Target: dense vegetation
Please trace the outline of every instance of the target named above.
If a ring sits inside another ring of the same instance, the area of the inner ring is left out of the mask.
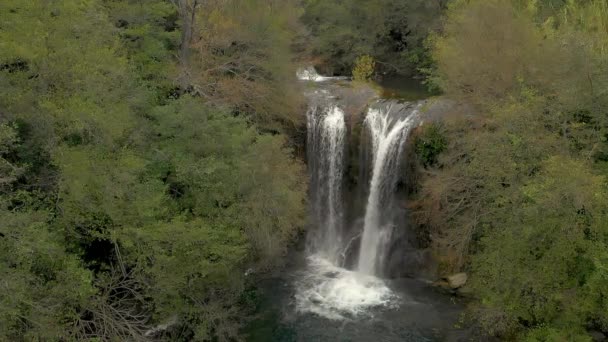
[[[445,272],[468,271],[471,276],[470,288],[478,301],[471,312],[491,334],[510,340],[545,341],[591,341],[590,332],[608,333],[608,124],[608,3],[602,0],[577,1],[455,0],[450,3],[443,31],[433,37],[432,56],[437,67],[431,78],[451,98],[469,104],[461,113],[455,113],[444,124],[425,129],[418,146],[428,170],[415,206],[419,222],[430,228]]]
[[[247,292],[251,278],[278,264],[294,235],[303,225],[306,180],[301,162],[295,159],[286,134],[299,125],[300,108],[292,85],[291,38],[298,32],[296,4],[285,0],[230,0],[216,3],[199,1],[125,0],[45,1],[4,0],[0,2],[0,289],[0,341],[114,341],[139,340],[156,335],[166,340],[226,340],[236,338],[248,303]]]
[[[304,0],[305,11],[302,20],[308,27],[311,35],[308,41],[310,51],[325,72],[346,75],[350,75],[358,59],[363,56],[370,56],[376,61],[378,73],[396,73],[404,75],[416,75],[426,72],[431,66],[429,55],[429,46],[425,42],[429,33],[440,29],[440,19],[448,1],[444,0],[377,0],[373,1],[361,0]]]
[[[591,332],[608,333],[608,3],[603,0],[351,0],[123,0],[41,1],[1,0],[0,5],[0,303],[0,341],[116,341],[123,340],[222,341],[243,339],[241,327],[251,310],[252,289],[258,277],[277,266],[305,221],[306,178],[303,164],[295,156],[302,125],[302,100],[294,79],[296,59],[311,61],[330,73],[347,74],[362,82],[388,72],[428,77],[427,83],[463,105],[440,124],[426,124],[414,147],[424,172],[412,210],[418,223],[428,229],[443,272],[467,271],[474,300],[469,313],[488,333],[507,340],[548,341],[590,341]]]

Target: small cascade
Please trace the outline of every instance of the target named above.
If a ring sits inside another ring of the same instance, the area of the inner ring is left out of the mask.
[[[365,274],[378,275],[381,266],[391,238],[392,224],[389,211],[394,207],[392,201],[395,191],[395,187],[399,177],[399,169],[402,152],[409,132],[416,122],[419,106],[406,106],[389,103],[382,103],[376,108],[370,108],[364,123],[371,139],[372,151],[372,168],[371,181],[369,185],[369,194],[366,209],[357,270]]]
[[[347,77],[334,77],[324,76],[320,75],[314,67],[310,66],[309,67],[301,68],[297,71],[296,75],[298,79],[304,81],[321,82],[332,81],[343,80],[347,80]]]
[[[309,167],[311,178],[311,195],[314,220],[316,228],[308,237],[308,247],[310,252],[319,254],[334,264],[339,264],[340,250],[342,243],[343,207],[342,189],[344,169],[344,160],[346,128],[344,113],[331,98],[322,93],[317,93],[313,99],[307,115],[308,129],[308,151]]]

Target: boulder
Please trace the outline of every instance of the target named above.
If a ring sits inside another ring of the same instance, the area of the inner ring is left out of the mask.
[[[446,279],[451,289],[457,289],[463,287],[466,283],[468,279],[468,277],[466,273],[459,273],[447,277]]]

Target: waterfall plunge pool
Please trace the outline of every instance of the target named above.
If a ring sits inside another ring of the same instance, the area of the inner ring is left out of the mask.
[[[289,266],[281,274],[263,281],[260,285],[259,317],[247,327],[248,341],[257,342],[377,342],[391,342],[470,341],[472,334],[471,330],[458,326],[463,306],[459,299],[440,292],[425,281],[412,279],[385,280],[336,267],[332,263],[317,256],[307,256],[303,249],[290,254]]]

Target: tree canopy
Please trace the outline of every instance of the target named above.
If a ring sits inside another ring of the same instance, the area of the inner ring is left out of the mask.
[[[433,80],[451,97],[473,105],[462,115],[456,114],[437,131],[447,143],[437,154],[438,165],[428,166],[429,172],[423,182],[416,207],[419,221],[432,227],[436,249],[441,256],[446,270],[469,270],[472,276],[471,288],[480,300],[473,310],[475,316],[489,332],[503,338],[532,341],[590,341],[589,331],[607,331],[606,296],[608,229],[605,216],[607,212],[606,123],[606,56],[605,51],[608,10],[604,1],[568,2],[535,1],[473,1],[455,1],[450,4],[443,33],[435,36],[432,54],[437,66]]]
[[[441,15],[448,1],[442,0],[410,0],[406,1],[392,0],[369,1],[359,0],[350,1],[330,0],[305,0],[304,5],[305,11],[302,20],[310,30],[309,48],[320,64],[331,73],[350,75],[358,57],[371,56],[377,61],[378,71],[402,74],[417,74],[420,70],[429,67],[428,51],[425,41],[429,33],[439,29]]]
[[[15,341],[48,340],[144,340],[155,334],[169,340],[227,340],[237,338],[246,306],[242,298],[251,280],[244,274],[250,267],[261,273],[277,265],[303,223],[306,185],[302,162],[296,159],[288,138],[279,132],[292,130],[299,118],[298,103],[277,94],[276,89],[287,89],[295,72],[290,63],[289,21],[276,20],[264,10],[246,22],[236,8],[246,4],[253,9],[276,6],[286,13],[298,14],[296,4],[242,1],[219,7],[193,6],[195,38],[182,41],[184,18],[179,2],[112,0],[30,2],[8,0],[0,3],[0,153],[0,293],[0,339]],[[192,77],[185,83],[179,78],[184,67],[179,60],[182,47],[190,51],[187,71]],[[198,92],[203,84],[222,84],[209,92]],[[214,38],[213,47],[203,47],[203,36]],[[269,36],[257,36],[255,27]],[[219,25],[233,21],[231,28]],[[229,74],[238,71],[238,79]]]

